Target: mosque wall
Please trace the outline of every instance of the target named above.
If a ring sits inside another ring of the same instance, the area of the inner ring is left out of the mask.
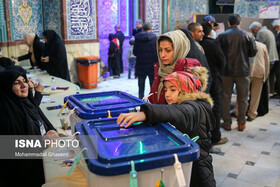
[[[168,18],[167,24],[168,30],[169,31],[174,30],[174,28],[178,25],[187,25],[187,23],[192,22],[192,16],[196,14],[208,14],[208,0],[178,0],[174,1],[169,1],[169,5],[166,5],[170,7],[168,11],[167,10]]]
[[[280,6],[280,1],[278,0],[235,0],[234,11],[234,13],[236,13],[240,15],[242,17],[249,17],[258,18],[259,16],[259,12],[267,7],[272,5],[276,5]],[[279,16],[277,17],[280,17],[280,13],[279,11]]]
[[[61,11],[61,1],[55,0],[42,0],[43,4],[43,18],[44,24],[43,26],[44,30],[53,30],[57,32],[60,36],[61,38],[61,17],[63,14]]]
[[[28,33],[35,33],[39,35],[43,32],[43,24],[42,5],[42,1],[40,0],[9,0],[10,1],[9,6],[10,4],[10,20],[11,36],[11,40],[14,41],[18,40],[22,40],[25,34]]]

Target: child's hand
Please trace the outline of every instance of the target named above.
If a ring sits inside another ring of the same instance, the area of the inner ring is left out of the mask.
[[[124,126],[125,128],[129,127],[132,123],[146,120],[146,116],[144,112],[134,112],[132,113],[124,113],[120,114],[117,120],[117,124],[121,126],[119,127],[123,127]]]

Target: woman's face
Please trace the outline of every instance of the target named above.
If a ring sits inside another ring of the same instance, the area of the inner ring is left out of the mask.
[[[167,40],[164,40],[160,42],[159,47],[159,55],[161,59],[165,65],[172,64],[174,55],[174,51],[173,46],[171,42]]]
[[[20,76],[15,80],[14,84],[13,82],[12,90],[18,97],[22,98],[26,98],[28,95],[28,84],[24,77]]]
[[[165,93],[165,98],[168,104],[176,104],[178,101],[178,96],[180,92],[178,88],[175,86],[169,81],[165,81],[164,85]]]

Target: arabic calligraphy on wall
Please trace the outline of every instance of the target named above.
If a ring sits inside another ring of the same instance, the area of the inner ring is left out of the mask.
[[[90,39],[96,39],[96,6],[95,0],[77,0],[73,1],[67,1],[67,6],[66,4],[67,12],[67,22],[68,38],[69,40]]]
[[[147,0],[146,3],[146,20],[152,24],[153,28],[153,33],[157,35],[159,35],[161,34],[162,16],[162,5],[161,0]]]

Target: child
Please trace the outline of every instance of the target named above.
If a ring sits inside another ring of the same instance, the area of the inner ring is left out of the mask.
[[[128,127],[133,123],[139,121],[143,121],[143,124],[148,125],[156,124],[160,122],[170,123],[176,127],[180,132],[188,134],[192,138],[196,136],[200,136],[197,142],[200,147],[200,156],[198,160],[194,161],[192,169],[192,173],[190,186],[197,186],[201,187],[205,186],[209,187],[216,186],[212,163],[212,158],[209,152],[209,147],[210,143],[208,137],[209,133],[212,129],[212,127],[215,123],[215,119],[213,115],[211,107],[212,101],[209,95],[202,92],[206,89],[208,76],[206,67],[195,67],[186,72],[178,71],[168,75],[164,80],[165,99],[168,105],[150,104],[145,104],[141,106],[141,112],[120,114],[116,122],[122,127]]]
[[[128,50],[128,52],[127,57],[129,62],[129,66],[128,79],[132,78],[131,77],[131,72],[133,68],[135,71],[136,58],[133,54],[133,48],[135,41],[133,40],[131,40],[129,41],[130,47]]]

